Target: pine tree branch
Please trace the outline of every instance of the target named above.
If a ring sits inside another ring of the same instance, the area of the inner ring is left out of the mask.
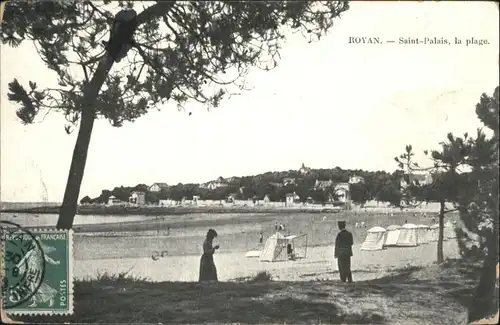
[[[138,15],[136,19],[137,25],[138,26],[148,21],[150,21],[157,18],[161,18],[164,14],[168,13],[173,7],[176,2],[177,1],[160,1],[162,2],[157,2],[156,4],[149,7],[144,10],[139,14]]]

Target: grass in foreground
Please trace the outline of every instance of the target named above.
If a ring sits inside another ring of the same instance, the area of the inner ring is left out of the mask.
[[[236,282],[223,282],[207,284],[172,282],[155,283],[123,274],[116,276],[102,275],[96,280],[75,282],[75,314],[67,317],[22,317],[21,320],[29,322],[130,323],[265,323],[276,323],[379,324],[463,324],[466,317],[466,308],[476,281],[477,270],[458,261],[449,261],[443,265],[426,268],[403,268],[388,277],[347,285],[329,281],[291,282],[273,282],[269,274],[264,272],[254,277]]]

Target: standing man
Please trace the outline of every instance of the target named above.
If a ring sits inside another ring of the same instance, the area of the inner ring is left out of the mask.
[[[260,232],[259,237],[259,243],[262,244],[263,242],[263,234],[264,233]]]
[[[345,229],[346,225],[346,221],[338,221],[338,227],[340,231],[337,236],[335,242],[335,246],[334,257],[337,258],[338,263],[338,267],[341,281],[346,282],[352,283],[351,262],[351,258],[353,255],[352,251],[353,239],[352,233]]]

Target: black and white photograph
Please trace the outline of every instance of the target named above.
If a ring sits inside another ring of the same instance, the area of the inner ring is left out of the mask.
[[[499,319],[499,104],[500,98],[499,3],[492,1],[15,1],[1,1],[0,90],[0,160],[1,315],[3,323],[86,324],[100,323],[161,324],[497,324]]]

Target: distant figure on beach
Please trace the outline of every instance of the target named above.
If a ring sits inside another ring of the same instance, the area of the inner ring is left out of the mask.
[[[279,229],[278,222],[275,222],[275,231],[278,231]]]
[[[351,283],[353,282],[351,270],[351,258],[353,255],[352,250],[353,242],[353,238],[352,233],[346,230],[346,221],[338,221],[338,227],[340,231],[337,235],[335,242],[335,246],[334,257],[337,258],[339,274],[342,282],[347,282]]]
[[[171,226],[167,225],[167,236],[171,235],[170,234],[170,227]]]
[[[205,241],[203,243],[203,254],[200,260],[199,282],[212,281],[218,281],[217,270],[213,259],[213,255],[218,248],[219,250],[219,245],[212,247],[213,239],[217,237],[217,232],[213,229],[209,229],[207,233]]]
[[[279,228],[277,228],[281,231],[284,231],[285,230],[285,226],[284,225],[280,223],[279,226]]]
[[[408,223],[406,219],[404,223],[405,224],[407,224]]]
[[[293,252],[293,248],[291,243],[288,243],[287,246],[287,254],[290,260],[294,260],[295,258],[295,256]]]
[[[356,222],[355,224],[355,228],[359,228],[359,222]]]
[[[264,233],[260,232],[259,237],[259,243],[262,244],[263,242],[263,234]]]

